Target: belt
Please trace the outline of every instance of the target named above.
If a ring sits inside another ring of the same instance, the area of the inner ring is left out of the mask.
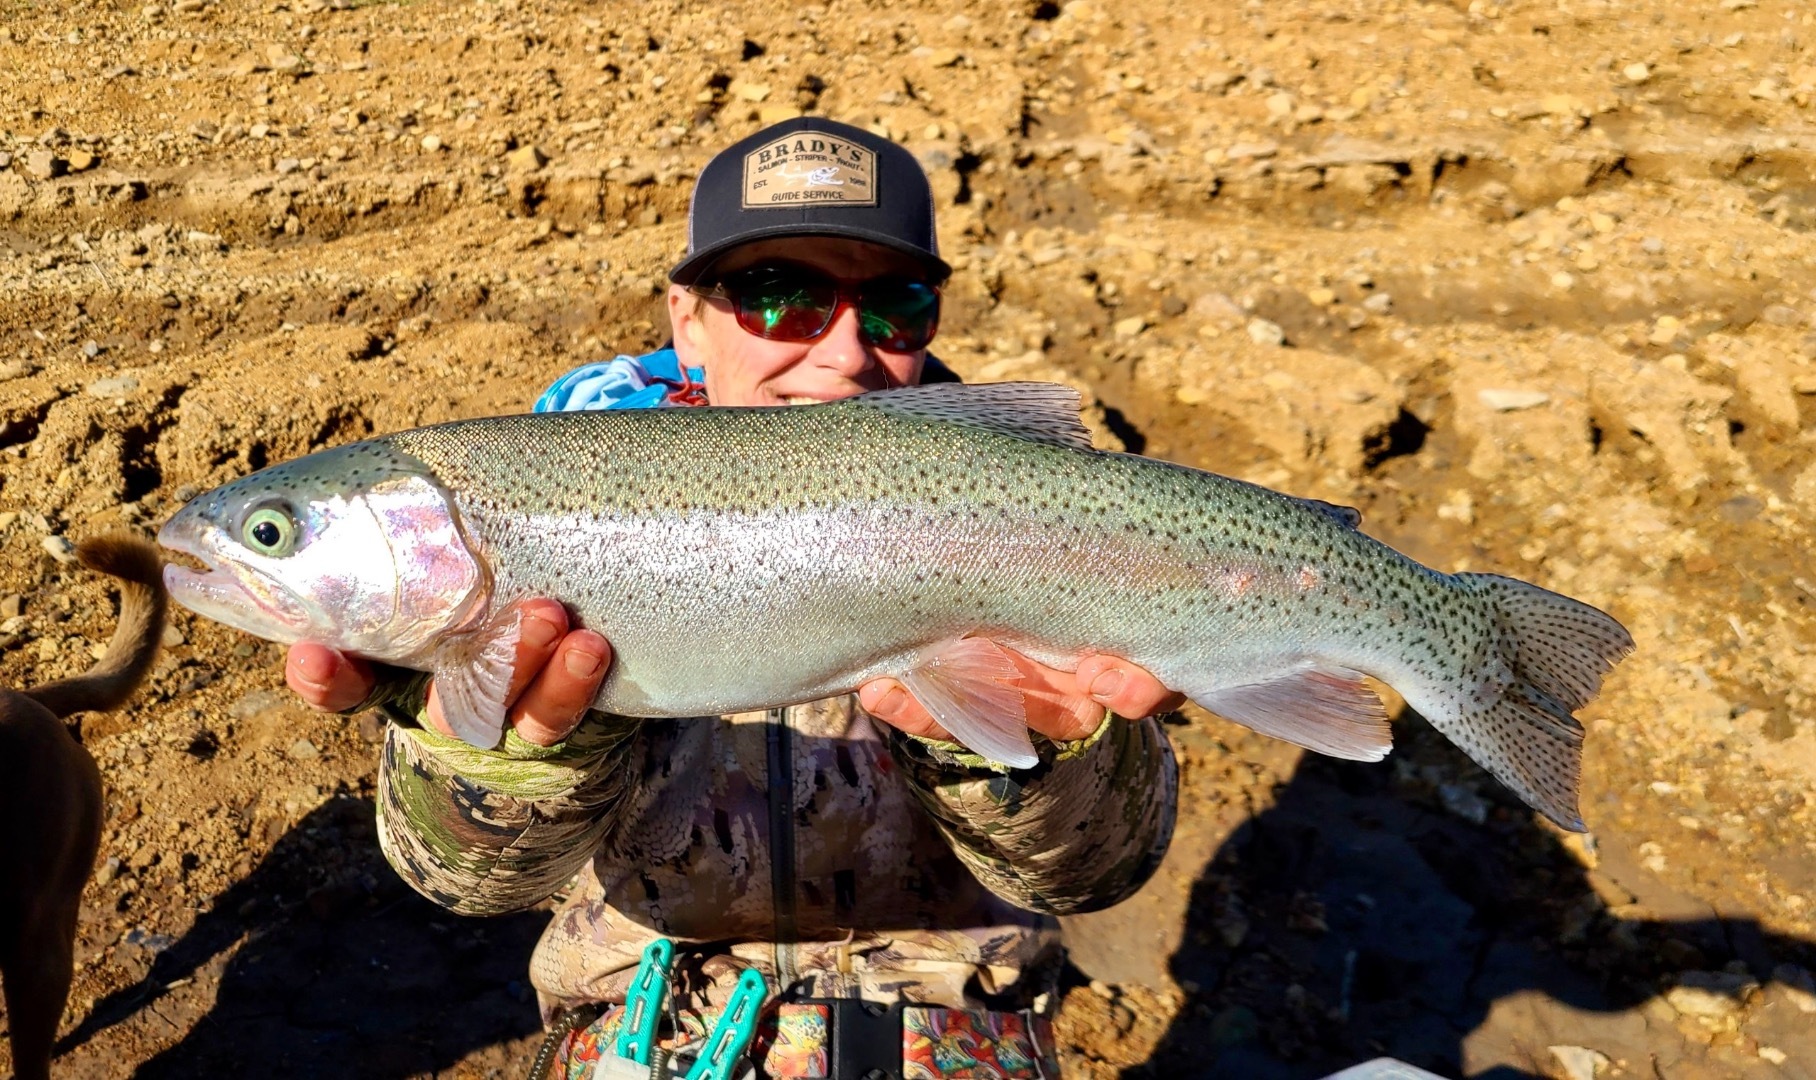
[[[770,1005],[759,1022],[745,1075],[770,1080],[1057,1080],[1058,1070],[1050,1020],[1029,1010],[1013,1012],[901,1004],[886,1006],[851,998],[795,1000]],[[600,1057],[611,1052],[624,1011],[615,1008],[582,1029],[567,1033],[548,1075],[554,1080],[591,1080]],[[651,1070],[651,1077],[685,1074],[688,1049],[702,1040],[712,1018],[682,1015],[680,1029],[660,1041],[666,1063]]]

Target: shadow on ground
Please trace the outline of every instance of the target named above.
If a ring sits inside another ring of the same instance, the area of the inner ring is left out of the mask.
[[[1226,1076],[1263,1080],[1311,1079],[1386,1053],[1445,1076],[1501,1080],[1564,1075],[1549,1046],[1580,1046],[1607,1056],[1623,1076],[1678,1077],[1816,1077],[1816,996],[1807,996],[1816,943],[1766,934],[1754,920],[1725,917],[1667,889],[1616,851],[1603,850],[1593,871],[1421,720],[1411,719],[1389,764],[1364,766],[1307,754],[1271,807],[1235,829],[1205,864],[1187,899],[1184,933],[1166,968],[1187,998],[1147,1063],[1123,1071],[1124,1078]],[[1760,1045],[1788,1056],[1775,1067],[1757,1055]]]
[[[65,1054],[109,1027],[159,1012],[202,1011],[181,1041],[148,1060],[134,1074],[143,1080],[233,1075],[392,1078],[438,1074],[478,1049],[508,1043],[540,1032],[535,1000],[525,981],[529,954],[548,916],[542,911],[479,921],[450,915],[407,889],[378,854],[371,801],[342,794],[324,803],[282,837],[255,871],[220,895],[187,933],[159,950],[138,983],[105,997],[58,1048]],[[216,983],[214,995],[195,990]]]

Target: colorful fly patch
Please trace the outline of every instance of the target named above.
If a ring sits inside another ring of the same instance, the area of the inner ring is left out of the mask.
[[[1036,1080],[1057,1075],[1056,1063],[1050,1058],[1051,1028],[1045,1018],[1033,1018],[1032,1029],[1027,1014],[910,1007],[903,1010],[903,1080]]]
[[[760,1022],[751,1050],[751,1057],[759,1066],[763,1074],[775,1080],[823,1080],[831,1075],[830,1056],[829,1007],[822,1005],[784,1003]]]

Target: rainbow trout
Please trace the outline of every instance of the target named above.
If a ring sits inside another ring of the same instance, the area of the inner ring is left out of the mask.
[[[1378,761],[1392,745],[1384,708],[1362,676],[1382,680],[1484,768],[1559,826],[1577,830],[1582,728],[1574,716],[1634,643],[1617,621],[1587,605],[1506,576],[1437,573],[1359,532],[1356,512],[1166,462],[1092,449],[1072,390],[1048,383],[911,387],[816,405],[761,408],[710,407],[506,416],[455,422],[368,439],[268,468],[197,497],[162,527],[159,542],[210,569],[167,568],[172,597],[199,613],[274,642],[314,642],[435,675],[449,724],[464,741],[487,748],[500,740],[516,632],[515,600],[551,596],[613,643],[616,658],[594,706],[626,716],[690,717],[769,708],[840,694],[880,676],[898,677],[947,730],[977,753],[1012,768],[1036,763],[1005,645],[1062,670],[1096,650],[1128,658],[1209,710],[1269,735],[1336,757]]]

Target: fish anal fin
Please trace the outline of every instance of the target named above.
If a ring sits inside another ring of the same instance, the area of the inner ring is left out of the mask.
[[[1383,703],[1356,672],[1342,668],[1313,666],[1298,669],[1273,680],[1198,693],[1186,692],[1198,704],[1226,718],[1260,732],[1333,757],[1364,761],[1379,761],[1391,750],[1392,736]]]
[[[1000,646],[987,639],[969,637],[943,643],[926,651],[900,680],[931,716],[957,740],[984,758],[1012,768],[1031,768],[1039,762],[1029,737],[1023,695],[1015,684],[1022,677],[1019,669]]]
[[[447,638],[434,653],[434,684],[444,720],[457,738],[479,749],[495,749],[502,736],[522,620],[514,610],[501,619],[495,619],[472,632]]]

